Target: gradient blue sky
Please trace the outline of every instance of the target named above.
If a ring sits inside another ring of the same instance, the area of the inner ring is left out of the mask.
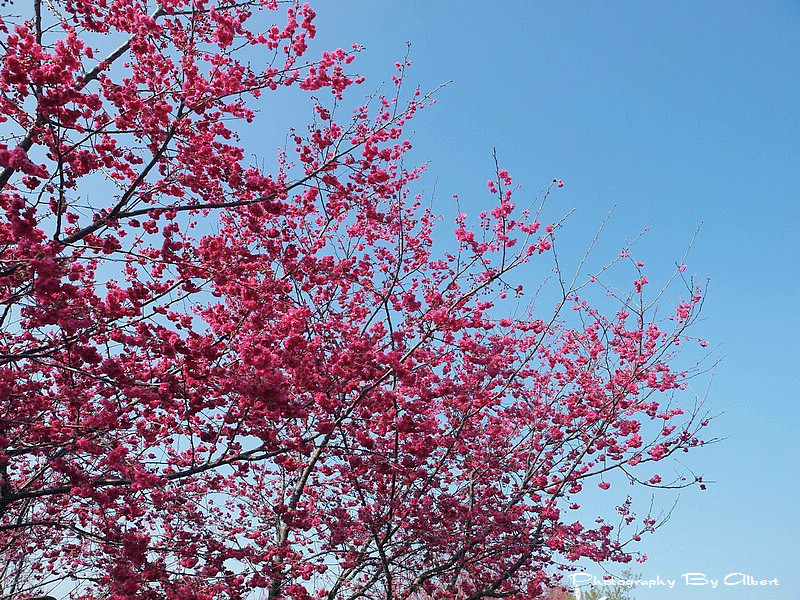
[[[431,163],[423,186],[442,203],[457,192],[468,209],[475,210],[493,170],[492,147],[496,147],[500,161],[532,196],[556,176],[567,183],[554,202],[577,211],[569,226],[577,239],[587,239],[613,204],[619,205],[598,252],[608,252],[647,226],[652,228],[638,249],[655,275],[679,260],[698,223],[704,223],[688,262],[693,273],[713,278],[698,333],[712,341],[724,358],[715,375],[707,406],[721,414],[711,432],[727,439],[688,458],[690,466],[716,482],[706,492],[684,491],[669,523],[643,545],[650,561],[635,568],[644,576],[680,579],[674,590],[636,591],[636,599],[701,599],[794,600],[800,597],[797,500],[800,495],[798,460],[798,351],[800,183],[800,4],[797,0],[702,2],[461,2],[340,0],[317,4],[320,47],[366,45],[355,65],[373,87],[388,78],[410,39],[414,64],[408,80],[427,90],[452,79],[438,95],[439,103],[414,121],[414,158]],[[757,578],[780,579],[778,588],[684,586],[680,575],[699,571],[719,580],[730,572],[746,572]]]

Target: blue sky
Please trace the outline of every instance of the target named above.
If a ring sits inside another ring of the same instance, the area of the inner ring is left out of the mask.
[[[636,591],[635,598],[794,600],[800,596],[800,579],[795,578],[798,534],[798,386],[800,212],[800,2],[790,0],[706,2],[450,2],[341,0],[317,4],[320,47],[366,45],[354,66],[368,78],[367,89],[388,78],[410,39],[414,64],[408,80],[426,90],[452,80],[438,95],[438,104],[414,120],[414,158],[431,163],[422,187],[441,204],[457,192],[467,209],[478,211],[493,169],[492,150],[531,197],[556,176],[567,183],[554,199],[558,207],[577,209],[568,226],[575,240],[586,242],[613,204],[618,207],[597,251],[603,259],[646,226],[652,228],[638,248],[653,275],[664,274],[679,259],[698,224],[704,222],[688,262],[692,273],[713,278],[697,333],[710,340],[724,358],[715,375],[707,406],[720,414],[711,433],[726,440],[690,456],[687,464],[716,483],[705,492],[684,490],[670,522],[642,547],[651,559],[636,568],[644,576],[678,579],[675,590]],[[686,586],[680,575],[689,572],[705,573],[712,580],[740,571],[761,579],[779,578],[780,587]]]

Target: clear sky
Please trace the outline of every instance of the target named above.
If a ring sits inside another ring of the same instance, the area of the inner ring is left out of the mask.
[[[651,230],[638,248],[654,277],[679,260],[698,223],[704,222],[688,262],[693,273],[713,278],[697,333],[710,340],[724,358],[715,375],[707,405],[720,415],[711,433],[727,440],[689,456],[688,465],[715,482],[707,491],[684,490],[670,522],[642,547],[651,559],[635,568],[644,576],[678,580],[675,589],[637,590],[636,599],[794,600],[800,597],[798,569],[798,411],[800,232],[800,3],[796,0],[754,0],[646,2],[522,2],[339,0],[317,4],[320,47],[366,45],[354,66],[368,78],[368,89],[387,79],[410,39],[414,64],[408,80],[427,90],[452,79],[438,95],[438,104],[414,120],[414,158],[431,163],[422,187],[442,203],[457,192],[468,209],[477,210],[493,168],[492,147],[496,147],[500,161],[532,196],[556,176],[567,183],[554,200],[560,206],[578,209],[569,226],[576,238],[586,240],[615,203],[618,208],[597,252],[608,253],[648,225]],[[760,579],[779,578],[780,587],[685,586],[682,573],[704,573],[712,580],[739,571]]]

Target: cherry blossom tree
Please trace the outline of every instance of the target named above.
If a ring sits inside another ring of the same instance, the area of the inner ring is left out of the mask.
[[[309,51],[316,13],[306,4],[256,0],[34,0],[5,4],[2,22],[0,184],[0,598],[19,599],[47,593],[85,599],[342,598],[535,598],[558,580],[560,566],[581,558],[627,562],[636,556],[627,543],[658,526],[654,514],[634,516],[630,500],[598,507],[596,521],[577,521],[578,501],[586,492],[609,498],[614,476],[649,487],[695,484],[700,478],[666,480],[665,460],[702,443],[698,431],[709,422],[682,392],[692,372],[675,365],[701,303],[702,291],[678,269],[672,277],[684,299],[660,318],[646,277],[628,247],[614,262],[636,273],[629,293],[606,284],[609,269],[566,276],[557,263],[556,237],[565,222],[515,208],[511,176],[499,166],[488,184],[494,207],[472,219],[459,211],[450,241],[434,214],[412,190],[423,169],[408,166],[405,124],[432,99],[419,91],[400,92],[408,61],[397,63],[392,92],[349,111],[362,79],[349,71],[359,48]],[[276,121],[270,100],[280,93],[305,100],[314,114],[306,130],[290,130],[274,161],[260,164],[244,148],[247,137]],[[518,281],[543,274],[550,285],[534,305]]]

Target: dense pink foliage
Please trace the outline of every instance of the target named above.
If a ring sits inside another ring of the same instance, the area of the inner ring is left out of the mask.
[[[407,63],[398,63],[393,94],[376,98],[341,121],[335,109],[361,80],[347,70],[357,48],[311,54],[315,12],[308,6],[269,1],[160,0],[157,9],[144,0],[35,0],[4,9],[31,13],[3,19],[0,73],[0,403],[0,539],[3,551],[0,598],[24,598],[56,581],[74,598],[208,599],[257,597],[255,590],[270,598],[535,598],[558,578],[558,565],[577,559],[629,561],[626,541],[657,525],[653,516],[635,517],[627,502],[608,511],[629,526],[626,533],[601,518],[580,523],[574,515],[581,492],[603,495],[613,470],[655,488],[666,475],[655,463],[698,444],[702,418],[672,402],[687,375],[669,366],[702,299],[692,283],[670,318],[654,322],[641,265],[617,312],[606,317],[584,300],[602,281],[561,282],[554,310],[511,312],[521,294],[511,271],[549,272],[559,222],[541,226],[536,216],[514,209],[511,176],[501,168],[488,184],[496,203],[474,225],[460,213],[448,254],[431,243],[435,218],[408,189],[422,171],[406,168],[404,126],[430,99],[416,92],[405,102],[399,92]],[[237,137],[271,122],[271,97],[289,87],[316,108],[307,132],[293,131],[274,168],[258,167]]]

